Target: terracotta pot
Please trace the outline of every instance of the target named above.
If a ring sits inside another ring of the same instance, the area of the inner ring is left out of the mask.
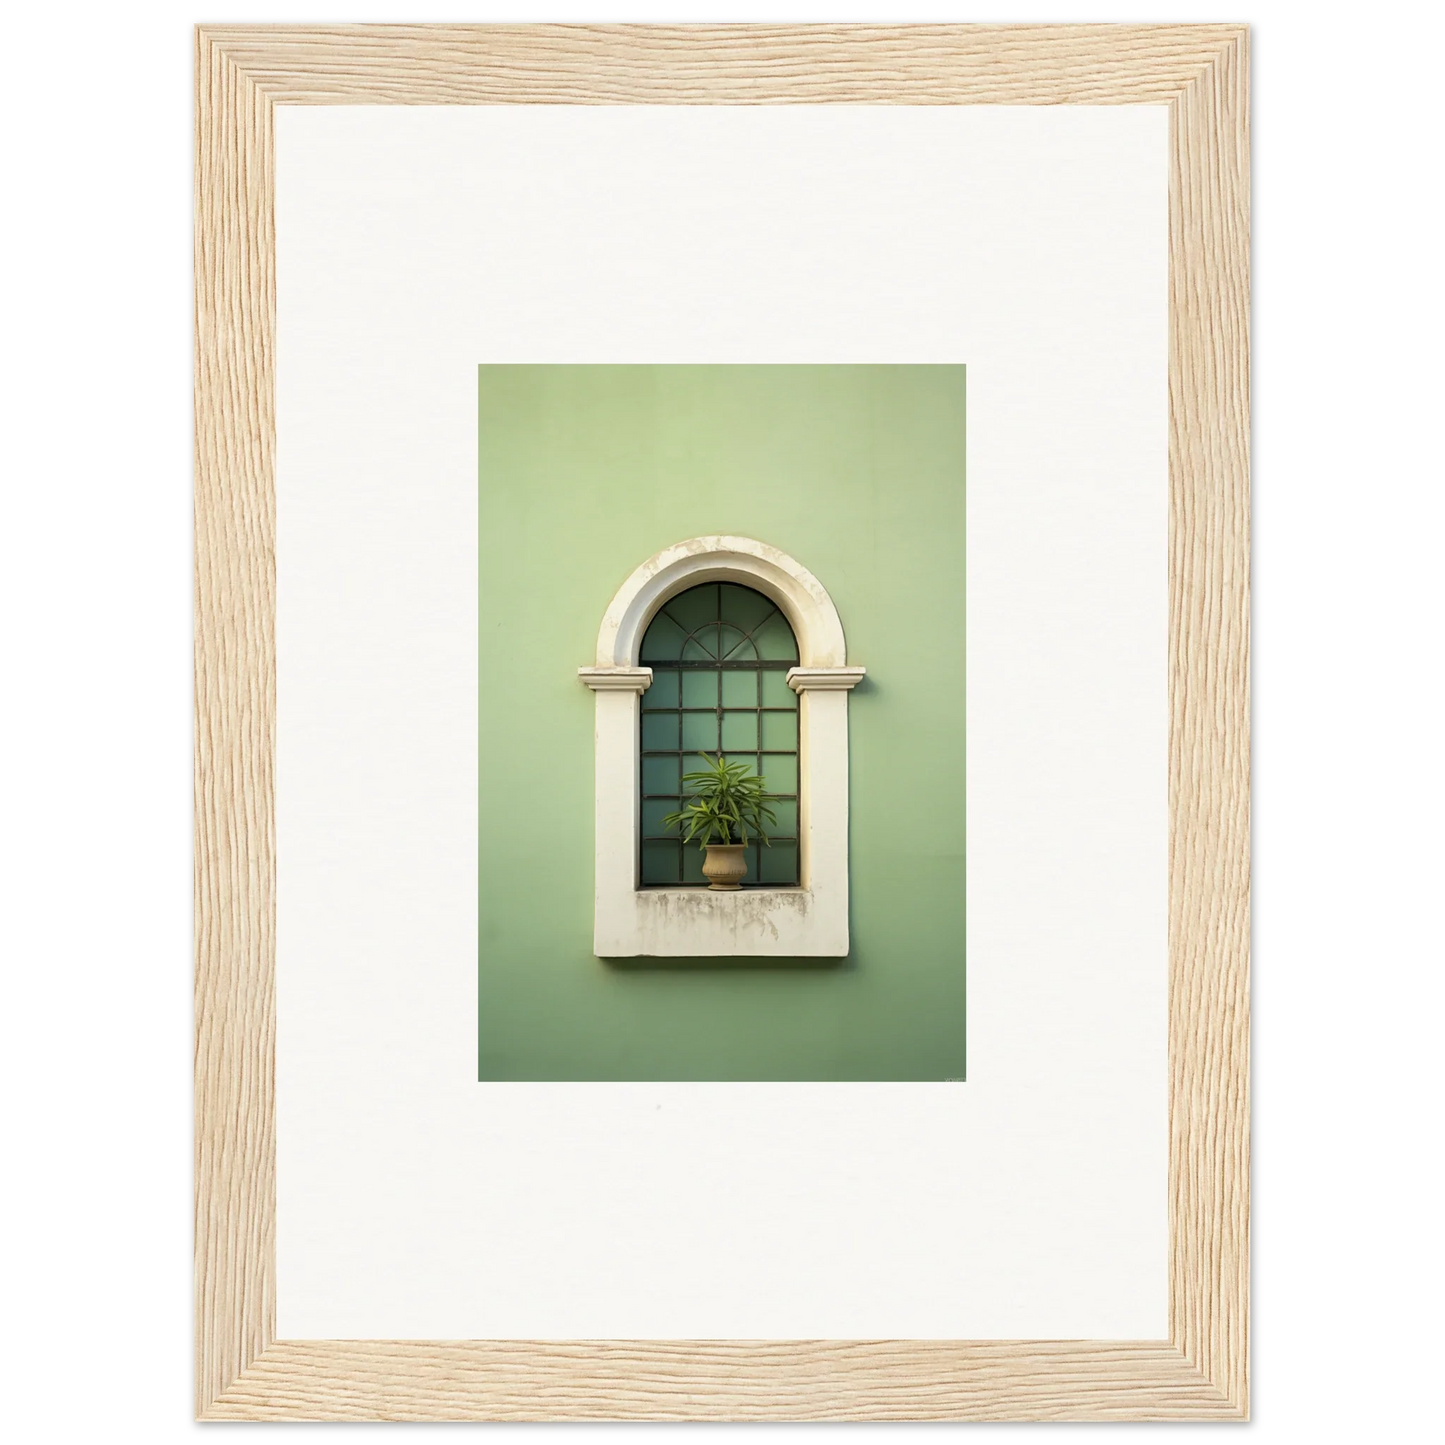
[[[704,876],[708,878],[710,890],[727,891],[737,891],[747,870],[744,844],[709,844],[706,849],[706,854],[702,869]]]

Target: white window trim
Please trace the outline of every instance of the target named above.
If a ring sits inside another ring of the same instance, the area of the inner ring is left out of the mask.
[[[745,956],[842,957],[848,954],[848,692],[864,677],[865,668],[847,665],[845,637],[836,609],[823,585],[797,561],[767,544],[730,535],[693,538],[663,550],[636,569],[611,600],[600,627],[595,666],[579,668],[579,677],[596,694],[595,879],[594,952],[599,957],[667,956],[676,957]],[[639,888],[639,697],[651,683],[653,670],[639,665],[640,645],[647,626],[665,602],[683,590],[710,581],[734,581],[763,593],[780,607],[798,637],[800,666],[788,670],[787,682],[799,695],[800,887],[717,892],[702,888]]]

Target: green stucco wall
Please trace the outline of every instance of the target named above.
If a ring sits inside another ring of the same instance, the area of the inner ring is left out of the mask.
[[[480,545],[479,1076],[485,1080],[934,1080],[964,1077],[965,369],[951,366],[481,366],[479,393]],[[671,543],[710,532],[749,535],[788,552],[820,578],[840,611],[850,660],[870,670],[850,701],[852,952],[846,960],[599,960],[592,955],[594,695],[577,679],[577,667],[592,664],[601,613],[636,565]]]

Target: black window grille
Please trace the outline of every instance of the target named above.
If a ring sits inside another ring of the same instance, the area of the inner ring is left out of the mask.
[[[703,854],[696,841],[683,845],[677,825],[665,826],[663,818],[681,807],[686,797],[682,776],[705,765],[703,754],[740,762],[764,779],[768,802],[778,820],[768,831],[771,846],[749,843],[744,887],[799,885],[799,814],[798,697],[786,684],[786,671],[799,663],[796,639],[787,619],[771,600],[750,588],[730,583],[705,583],[669,599],[649,625],[641,646],[640,663],[653,669],[653,681],[641,699],[640,756],[641,817],[639,875],[643,887],[706,885],[701,869]]]

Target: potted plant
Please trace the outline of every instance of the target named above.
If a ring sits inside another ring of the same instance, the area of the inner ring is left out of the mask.
[[[747,868],[745,852],[750,832],[770,847],[763,822],[776,823],[774,812],[764,803],[764,778],[750,774],[744,764],[726,762],[722,757],[708,758],[708,768],[684,774],[683,782],[693,794],[682,810],[669,814],[664,820],[665,825],[682,824],[684,844],[696,838],[706,854],[702,870],[711,890],[738,891]]]

